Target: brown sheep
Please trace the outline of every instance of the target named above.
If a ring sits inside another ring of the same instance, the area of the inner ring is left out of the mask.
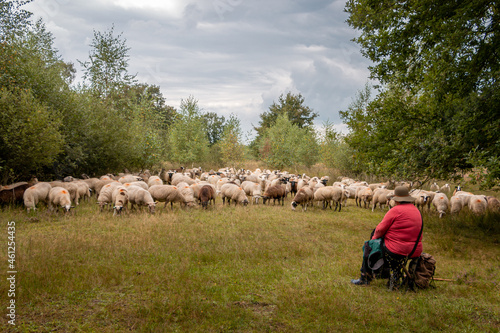
[[[199,197],[203,208],[207,209],[209,203],[212,202],[215,206],[215,202],[216,196],[214,188],[210,185],[205,185],[203,186],[202,186],[199,193]]]
[[[266,201],[269,200],[273,199],[273,204],[275,204],[276,200],[278,200],[278,204],[282,203],[282,207],[284,204],[284,200],[286,192],[284,187],[285,186],[277,184],[279,185],[269,186],[267,189],[264,193],[262,197],[263,197],[263,203],[266,204]]]
[[[314,194],[312,190],[312,189],[307,186],[305,186],[297,191],[297,193],[291,203],[292,210],[295,210],[299,203],[302,207],[303,211],[307,210],[307,205],[312,202]]]

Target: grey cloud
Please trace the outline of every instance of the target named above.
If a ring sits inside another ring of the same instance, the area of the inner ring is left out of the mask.
[[[130,72],[138,75],[140,81],[159,85],[168,103],[177,107],[181,99],[193,94],[203,109],[227,116],[233,112],[240,118],[244,132],[250,130],[259,122],[259,114],[265,110],[285,92],[302,93],[306,104],[320,114],[319,122],[329,119],[339,124],[338,111],[346,108],[357,90],[361,89],[368,80],[368,61],[360,56],[358,47],[350,41],[357,34],[345,24],[347,16],[343,11],[344,1],[284,1],[214,0],[181,2],[180,12],[171,15],[164,10],[140,9],[114,5],[112,1],[89,0],[85,1],[41,0],[28,5],[34,14],[43,18],[56,38],[55,43],[65,61],[87,60],[93,30],[105,31],[114,23],[116,32],[122,32],[130,49]]]

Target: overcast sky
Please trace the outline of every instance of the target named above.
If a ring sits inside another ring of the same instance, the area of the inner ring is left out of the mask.
[[[357,33],[346,24],[347,15],[343,10],[346,1],[306,0],[166,0],[162,1],[144,0],[36,0],[24,8],[32,12],[35,18],[41,17],[55,37],[55,45],[65,62],[74,62],[80,75],[82,70],[77,60],[87,61],[94,30],[104,32],[114,24],[116,34],[121,33],[130,49],[129,74],[137,74],[138,81],[160,86],[167,103],[177,108],[182,100],[194,95],[202,109],[227,117],[232,113],[237,115],[246,133],[259,123],[259,117],[280,95],[289,92],[302,94],[306,104],[320,115],[315,122],[318,127],[328,120],[342,127],[338,111],[347,108],[356,94],[368,81],[370,62],[361,56],[358,45],[350,41]]]

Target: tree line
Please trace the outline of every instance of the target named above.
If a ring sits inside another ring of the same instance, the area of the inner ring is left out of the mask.
[[[313,121],[317,114],[307,107],[302,96],[290,93],[281,96],[261,117],[262,121],[255,128],[258,134],[249,146],[244,144],[240,121],[235,114],[225,117],[213,112],[204,112],[193,95],[182,100],[178,109],[168,105],[158,86],[139,82],[128,72],[129,48],[123,35],[114,31],[114,26],[105,32],[94,31],[87,60],[77,60],[83,70],[83,83],[73,83],[77,72],[73,63],[64,61],[54,47],[54,37],[41,20],[31,22],[31,13],[21,7],[30,1],[1,1],[0,88],[0,174],[3,183],[33,176],[55,178],[84,173],[91,175],[128,169],[134,170],[159,167],[165,161],[188,166],[199,164],[218,166],[237,166],[247,159],[262,159],[269,167],[280,168],[297,164],[311,165],[321,160],[318,154],[321,143],[313,127]]]
[[[0,177],[3,183],[36,175],[49,178],[58,178],[68,175],[90,174],[159,167],[165,162],[184,165],[239,166],[249,159],[262,161],[267,167],[279,169],[301,166],[311,166],[319,162],[348,176],[366,174],[410,180],[457,179],[465,172],[471,173],[474,180],[489,188],[497,185],[500,178],[500,123],[499,68],[500,64],[499,13],[496,3],[490,1],[441,3],[425,0],[408,2],[348,0],[344,9],[349,15],[347,23],[361,33],[356,40],[364,56],[372,60],[371,75],[378,83],[360,90],[349,107],[339,113],[350,131],[344,135],[336,132],[332,123],[326,121],[321,128],[313,126],[318,114],[308,107],[302,95],[289,92],[279,96],[254,126],[255,136],[250,143],[244,142],[240,121],[234,113],[227,117],[204,111],[195,96],[185,96],[178,109],[168,105],[158,86],[140,82],[128,72],[129,49],[123,34],[114,32],[114,26],[103,32],[95,31],[89,49],[88,59],[78,61],[83,71],[83,82],[74,83],[77,71],[73,63],[65,61],[54,47],[54,38],[41,20],[31,22],[31,13],[21,7],[29,1],[0,1]]]

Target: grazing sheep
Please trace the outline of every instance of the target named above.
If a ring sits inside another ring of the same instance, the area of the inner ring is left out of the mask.
[[[78,202],[80,197],[79,193],[79,189],[77,185],[73,182],[72,182],[71,182],[52,181],[50,183],[52,187],[62,187],[66,189],[67,189],[70,194],[71,200],[77,205],[80,203]]]
[[[161,178],[157,176],[153,176],[149,177],[147,184],[148,186],[148,188],[154,185],[163,185],[163,182]]]
[[[125,175],[119,178],[118,181],[122,183],[122,184],[127,183],[129,183],[137,181],[143,181],[143,179],[142,178],[138,176],[132,175],[128,174],[130,175]]]
[[[472,197],[471,195],[469,202],[468,201],[468,206],[471,211],[472,212],[477,215],[483,214],[485,213],[487,208],[487,204],[486,197],[483,195],[473,195]]]
[[[359,207],[361,207],[361,201],[365,202],[364,203],[364,208],[369,208],[370,204],[370,203],[373,199],[374,192],[368,187],[360,187],[359,191],[357,191],[356,198],[356,204],[358,204],[357,200],[359,200]]]
[[[463,207],[463,201],[461,197],[455,195],[450,198],[450,207],[451,205],[450,212],[452,214],[458,214],[461,210]]]
[[[215,205],[216,194],[214,189],[212,185],[203,185],[200,190],[199,195],[200,200],[203,208],[207,209],[209,203],[213,201],[214,207]]]
[[[60,206],[67,214],[73,206],[71,206],[71,201],[70,194],[68,190],[62,187],[57,186],[52,188],[49,192],[48,207],[51,212],[58,209]]]
[[[177,184],[177,187],[186,200],[189,206],[194,206],[196,203],[194,195],[194,190],[188,184],[184,182],[179,182],[181,183]]]
[[[439,189],[439,185],[435,182],[433,183],[432,183],[430,187],[430,191],[438,191]]]
[[[270,186],[268,187],[262,196],[263,200],[263,204],[266,204],[266,201],[273,199],[273,204],[275,205],[276,200],[278,200],[278,204],[284,205],[284,200],[286,191],[285,190],[285,186],[278,184],[279,185]]]
[[[99,197],[101,190],[105,185],[112,183],[117,183],[118,185],[123,184],[114,180],[108,179],[103,179],[98,181],[97,181],[94,188],[95,190],[96,196]]]
[[[26,189],[23,195],[24,204],[27,209],[28,214],[31,209],[36,210],[36,206],[39,202],[43,202],[47,203],[48,199],[49,193],[52,187],[49,183],[45,182],[40,182]]]
[[[474,194],[470,192],[469,192],[460,191],[456,192],[455,196],[460,197],[464,206],[468,206],[471,198],[475,195]]]
[[[206,181],[200,181],[189,186],[191,187],[193,191],[193,195],[195,199],[197,199],[199,203],[201,203],[200,198],[200,191],[203,186],[208,185],[212,187],[215,193],[216,189],[215,186],[211,184]]]
[[[500,201],[496,197],[490,196],[488,196],[486,197],[488,208],[490,211],[499,212],[500,210]]]
[[[326,209],[329,205],[332,209],[332,205],[331,201],[335,203],[335,210],[339,209],[339,213],[342,207],[341,203],[344,196],[344,191],[342,188],[335,186],[326,186],[319,188],[315,191],[313,197],[315,201],[319,201],[323,202],[323,209]]]
[[[372,205],[372,212],[373,212],[377,205],[378,203],[381,210],[382,210],[384,205],[388,205],[390,209],[390,200],[394,194],[394,190],[390,190],[383,188],[377,188],[374,192],[373,196]]]
[[[296,208],[299,204],[302,206],[302,210],[305,211],[307,210],[307,205],[309,205],[312,201],[314,197],[314,193],[311,188],[307,186],[298,190],[297,193],[293,199],[291,205],[292,210],[295,210]]]
[[[86,201],[90,200],[91,192],[89,185],[85,182],[81,181],[77,181],[73,183],[77,186],[78,190],[78,193],[79,199],[83,199]]]
[[[169,202],[171,204],[171,208],[173,211],[173,204],[177,202],[181,204],[181,206],[189,206],[193,203],[189,203],[182,194],[178,187],[173,185],[154,185],[148,189],[152,196],[154,200],[161,202],[165,202],[165,208]]]
[[[95,178],[86,178],[81,180],[86,183],[89,187],[91,195],[94,193],[95,193],[95,187],[99,179],[94,177]]]
[[[258,204],[258,200],[262,197],[261,192],[261,185],[257,183],[250,181],[243,181],[241,185],[247,196],[249,196],[253,198],[252,202],[256,204]]]
[[[154,214],[155,210],[156,203],[151,195],[149,191],[141,187],[132,185],[127,187],[128,193],[128,200],[131,205],[131,210],[135,209],[135,205],[139,206],[140,209],[143,206],[147,206],[151,214]]]
[[[221,194],[223,202],[223,206],[225,204],[225,200],[227,197],[228,201],[228,204],[230,204],[231,200],[234,200],[235,204],[240,203],[243,205],[247,205],[248,204],[248,200],[246,196],[245,191],[239,186],[234,184],[228,183],[224,184],[221,188]]]
[[[113,207],[114,213],[113,211],[113,216],[121,214],[122,210],[126,210],[128,202],[128,193],[127,189],[123,186],[116,186],[113,191],[112,194],[112,201],[114,205]]]
[[[450,208],[450,203],[448,198],[445,194],[441,193],[437,193],[434,197],[432,201],[432,205],[435,207],[439,214],[440,218],[447,213]]]
[[[171,183],[171,184],[175,186],[182,182],[184,182],[188,184],[189,185],[196,183],[196,180],[193,179],[188,176],[185,175],[180,173],[176,173],[172,176]]]
[[[24,182],[19,182],[5,186],[1,186],[0,193],[0,204],[13,204],[18,203],[23,204],[23,197],[25,190],[35,184]]]
[[[122,185],[126,187],[133,186],[137,186],[143,188],[143,189],[148,190],[149,188],[148,184],[146,182],[142,181],[135,181],[137,182],[125,183]]]
[[[103,186],[99,193],[97,200],[97,204],[99,204],[100,210],[102,212],[104,208],[104,206],[109,204],[109,203],[113,202],[113,192],[115,188],[123,185],[119,182],[111,182]]]

